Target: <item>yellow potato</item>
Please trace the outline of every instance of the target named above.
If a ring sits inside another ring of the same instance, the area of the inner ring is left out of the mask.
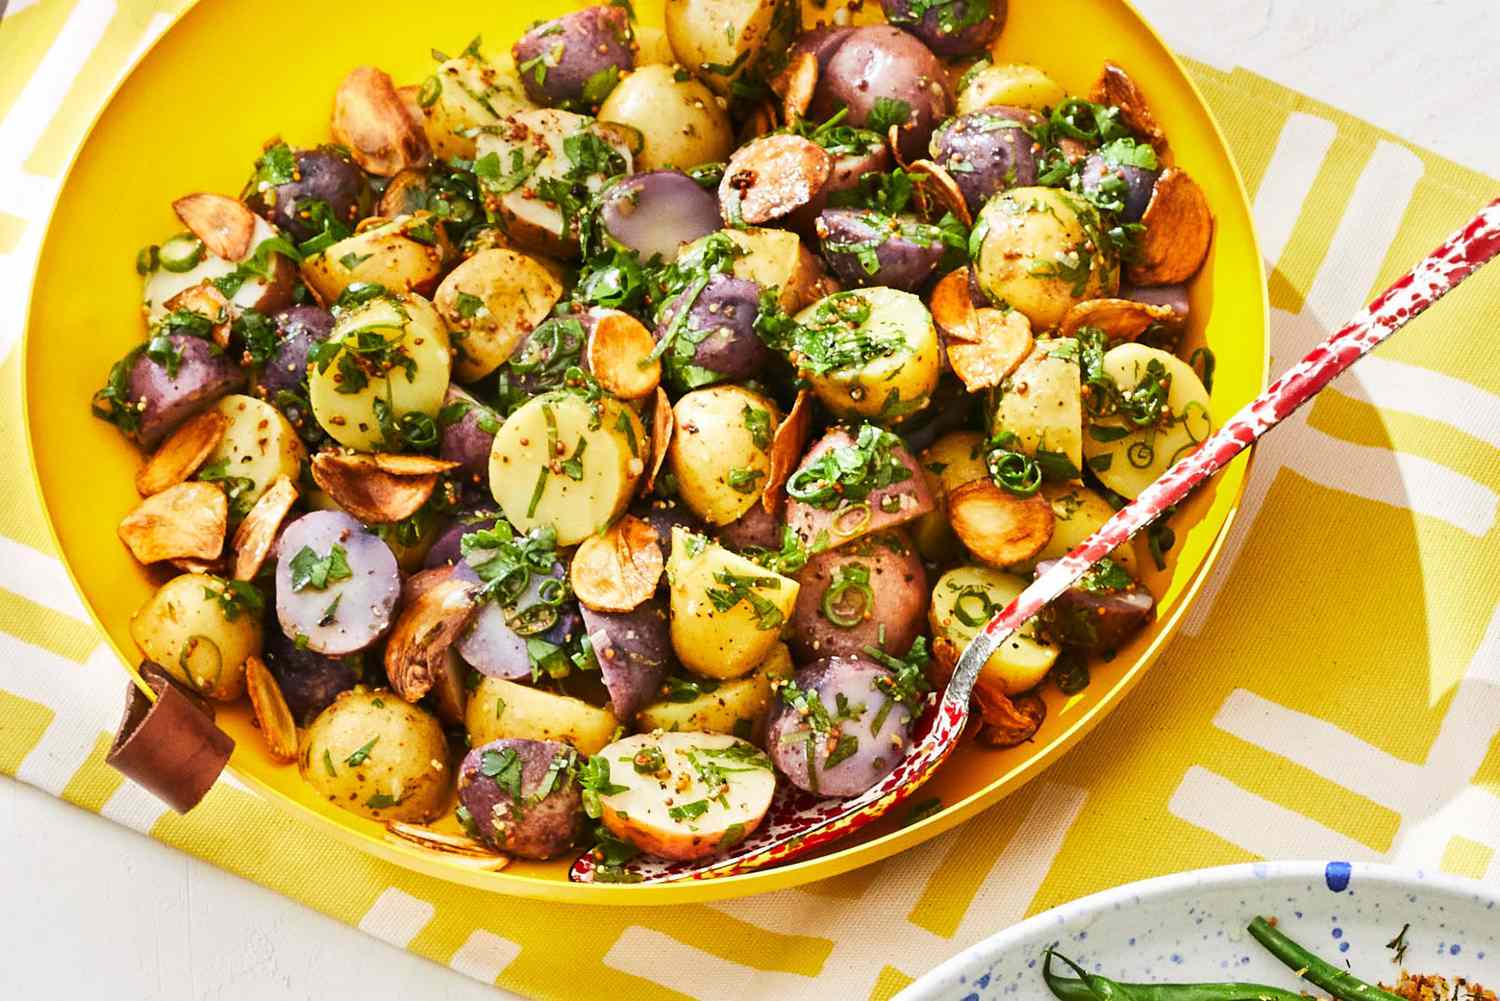
[[[668,41],[678,61],[720,95],[730,96],[733,84],[743,78],[766,78],[785,61],[792,37],[799,32],[801,7],[797,0],[665,0],[664,21]]]
[[[1104,356],[1104,370],[1121,390],[1128,393],[1143,385],[1170,380],[1163,417],[1152,427],[1138,428],[1119,414],[1094,420],[1084,437],[1083,450],[1089,466],[1106,487],[1132,500],[1179,458],[1189,453],[1212,432],[1210,397],[1190,365],[1168,352],[1136,343],[1125,343],[1111,349]]]
[[[508,115],[534,107],[509,60],[500,65],[492,64],[480,56],[464,54],[441,63],[421,91],[423,127],[434,155],[440,158],[474,159],[475,152],[474,129],[496,126]]]
[[[965,76],[962,88],[957,97],[957,110],[960,115],[999,105],[1024,108],[1041,112],[1062,102],[1067,96],[1063,88],[1037,67],[1026,64],[996,64],[978,67]]]
[[[1053,453],[1053,462],[1041,464],[1044,475],[1054,479],[1077,480],[1081,477],[1083,448],[1082,407],[1080,371],[1075,359],[1055,353],[1058,344],[1074,345],[1072,340],[1059,341],[1037,340],[1029,357],[994,390],[990,424],[994,432],[1010,431],[1017,436],[1016,450],[1035,457],[1040,452]],[[1059,469],[1058,455],[1065,458],[1071,471]]]
[[[1027,187],[1011,189],[991,199],[981,212],[970,243],[980,246],[974,265],[979,286],[994,303],[1017,309],[1028,318],[1037,334],[1054,329],[1072,307],[1081,301],[1113,295],[1119,286],[1119,265],[1101,228],[1098,212],[1081,198],[1055,188]]]
[[[711,691],[705,691],[686,701],[663,700],[643,706],[636,714],[636,728],[642,731],[654,730],[730,734],[756,742],[762,737],[772,704],[773,694],[771,683],[774,678],[790,677],[795,671],[786,643],[777,643],[764,661],[750,675],[720,683]]]
[[[604,529],[626,508],[643,471],[648,439],[636,412],[607,395],[592,402],[571,391],[556,391],[531,400],[509,417],[494,438],[490,460],[490,489],[511,524],[524,533],[539,526],[552,526],[560,546],[573,545]]]
[[[303,261],[301,269],[304,280],[323,303],[333,304],[348,286],[356,282],[375,283],[395,292],[430,293],[453,255],[444,227],[429,212],[420,211],[373,225],[366,221],[366,228]]]
[[[310,363],[308,372],[310,400],[315,418],[334,440],[347,447],[367,451],[400,448],[399,438],[393,439],[391,428],[407,414],[421,414],[435,419],[441,409],[450,380],[451,360],[447,330],[433,305],[416,294],[380,296],[344,312],[337,321],[328,342],[339,350],[316,363]]]
[[[562,294],[563,286],[547,267],[530,257],[508,249],[481,250],[453,269],[438,288],[433,303],[445,321],[456,351],[453,375],[462,382],[471,383],[483,378],[509,359],[524,338],[547,317]]]
[[[802,353],[793,359],[821,402],[838,416],[876,419],[887,422],[897,421],[926,407],[941,374],[938,337],[930,314],[917,295],[889,288],[876,287],[837,293],[806,308],[795,317],[799,323],[814,330],[812,339],[819,348],[831,351],[836,367],[830,367],[814,354]]]
[[[449,764],[448,745],[440,723],[425,711],[386,690],[373,691],[358,689],[344,692],[313,721],[303,736],[298,757],[299,773],[315,790],[339,807],[376,820],[418,822],[435,818],[448,804],[454,776]]]
[[[934,636],[946,638],[962,650],[991,617],[1025,589],[1028,582],[1017,576],[986,567],[965,566],[951,569],[941,577],[934,588],[929,616]],[[1028,621],[998,648],[982,668],[978,684],[1009,696],[1029,690],[1041,682],[1059,655],[1061,648],[1039,636],[1036,619]]]
[[[229,583],[208,574],[183,574],[164,583],[130,621],[131,636],[146,658],[206,697],[220,701],[236,701],[244,692],[245,662],[249,656],[258,656],[262,650],[261,594],[244,582]]]
[[[641,132],[643,146],[634,163],[637,170],[655,170],[670,167],[685,169],[702,164],[726,161],[735,146],[732,122],[714,94],[697,79],[677,80],[677,67],[661,64],[642,65],[623,78],[601,105],[598,116],[601,121],[624,124]]]
[[[274,482],[283,475],[296,482],[307,457],[305,448],[294,428],[276,408],[257,398],[240,394],[232,394],[221,399],[214,408],[229,420],[224,434],[194,476],[199,479],[218,483],[224,488],[230,503],[231,521],[241,519]]]
[[[594,755],[613,739],[619,724],[611,711],[570,697],[501,679],[484,677],[469,698],[464,718],[472,746],[477,747],[501,738],[514,738],[563,741],[586,755]]]
[[[951,490],[974,480],[986,478],[988,474],[985,464],[985,436],[978,432],[956,431],[942,436],[919,455],[918,462],[934,500],[934,508],[916,520],[911,530],[914,545],[925,558],[938,563],[947,563],[961,556],[962,548],[948,517],[947,496]]]
[[[1044,548],[1032,559],[1007,569],[1026,577],[1031,576],[1037,564],[1061,557],[1084,541],[1113,516],[1114,508],[1097,492],[1078,483],[1050,482],[1042,485],[1041,492],[1050,503],[1054,517],[1053,535]],[[1136,576],[1137,561],[1134,540],[1128,540],[1111,552],[1111,558],[1133,576]]]
[[[731,384],[695,390],[684,395],[674,407],[675,430],[666,459],[678,483],[680,499],[711,527],[730,524],[759,502],[770,468],[769,450],[772,436],[782,417],[773,401],[757,393]]]
[[[670,585],[671,639],[680,662],[691,671],[715,679],[729,679],[746,675],[763,661],[779,640],[781,630],[792,612],[800,586],[795,580],[766,570],[751,561],[679,528],[673,528],[672,553],[666,568]]]

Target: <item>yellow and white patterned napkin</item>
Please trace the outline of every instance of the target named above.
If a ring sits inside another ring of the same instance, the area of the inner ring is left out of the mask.
[[[599,997],[886,998],[945,958],[1025,915],[1108,886],[1181,869],[1262,858],[1382,859],[1500,882],[1500,353],[1500,270],[1480,275],[1295,416],[1262,446],[1226,552],[1181,633],[1123,707],[1042,778],[968,824],[901,856],[818,884],[739,901],[662,909],[583,908],[498,898],[396,869],[316,834],[227,780],[189,817],[176,817],[102,764],[108,731],[116,721],[123,678],[56,561],[27,475],[18,397],[20,305],[66,157],[116,78],[167,24],[181,0],[12,0],[0,31],[0,465],[0,663],[0,770],[461,972],[534,998]],[[1271,274],[1275,372],[1287,364],[1500,190],[1499,184],[1254,75],[1192,66],[1245,172]]]

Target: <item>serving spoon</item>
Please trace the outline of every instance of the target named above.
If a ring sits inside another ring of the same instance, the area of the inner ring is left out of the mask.
[[[803,856],[876,820],[912,795],[937,769],[957,745],[969,719],[971,694],[981,668],[1013,632],[1081,578],[1088,569],[1161,515],[1315,395],[1349,367],[1500,253],[1500,199],[1495,200],[1362,310],[1353,320],[1327,337],[1207,439],[1197,450],[1177,462],[1087,539],[1054,564],[989,621],[962,652],[924,735],[912,744],[894,770],[864,793],[845,799],[822,798],[783,785],[762,824],[753,835],[728,852],[689,863],[639,857],[611,871],[609,878],[646,882],[715,878],[740,874]],[[589,853],[574,863],[569,878],[592,883],[602,872]]]

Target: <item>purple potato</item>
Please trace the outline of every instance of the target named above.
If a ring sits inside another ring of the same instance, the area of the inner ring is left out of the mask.
[[[453,523],[442,529],[428,551],[423,564],[425,570],[458,563],[461,558],[461,540],[464,535],[492,525],[502,515],[494,509],[482,507],[459,514]]]
[[[257,384],[262,394],[269,398],[279,391],[297,391],[305,385],[308,353],[314,345],[327,339],[331,333],[334,321],[331,313],[320,307],[312,305],[300,305],[282,310],[273,317],[280,339],[270,357],[259,372]]]
[[[657,533],[657,540],[662,549],[664,559],[670,559],[672,548],[672,527],[681,527],[690,532],[701,535],[706,534],[708,530],[705,524],[681,502],[674,498],[661,498],[654,496],[637,501],[630,509],[630,514],[649,522]]]
[[[928,45],[935,54],[946,59],[975,55],[984,51],[1002,28],[1007,14],[1007,0],[958,0],[944,4],[916,3],[912,0],[881,0],[881,5],[888,21],[911,32]]]
[[[915,458],[903,446],[891,448],[891,456],[907,468],[909,476],[872,491],[859,507],[820,508],[789,495],[786,511],[787,522],[808,546],[822,543],[823,548],[831,549],[845,545],[865,535],[889,529],[922,516],[934,508],[933,498]],[[795,489],[803,472],[831,448],[854,449],[855,439],[843,427],[834,427],[809,448],[788,482],[788,491]]]
[[[358,166],[330,147],[296,151],[296,176],[294,180],[256,192],[247,198],[247,204],[296,242],[307,240],[323,232],[323,223],[313,217],[309,203],[320,201],[326,204],[333,218],[352,229],[369,211],[372,198],[366,175]]]
[[[899,531],[864,537],[854,543],[813,556],[796,576],[801,586],[791,620],[793,653],[800,662],[836,655],[857,656],[868,646],[876,646],[894,655],[904,655],[924,628],[928,603],[927,577],[921,560],[904,534]]]
[[[877,145],[866,148],[835,147],[829,150],[833,160],[829,177],[814,199],[787,215],[784,224],[810,241],[816,234],[815,226],[818,216],[828,207],[831,196],[860,187],[861,179],[867,174],[878,174],[887,172],[890,166],[889,147],[882,141]]]
[[[276,680],[298,726],[306,726],[342,692],[353,688],[361,676],[349,663],[300,647],[279,629],[268,629],[266,635],[263,656],[267,666]]]
[[[1063,646],[1081,650],[1092,655],[1110,656],[1153,620],[1155,607],[1154,595],[1133,578],[1126,587],[1090,589],[1075,584],[1051,603],[1047,612],[1052,631]],[[1057,561],[1047,561],[1036,566],[1037,577],[1046,572]]]
[[[314,511],[293,521],[278,539],[275,578],[277,614],[282,630],[290,637],[305,636],[307,648],[333,657],[360,651],[377,641],[390,627],[401,590],[401,576],[394,554],[386,543],[346,513],[335,511]],[[323,588],[307,583],[300,589],[293,589],[294,564],[302,565],[308,560],[327,560],[336,545],[342,548],[351,576],[336,580],[330,575]]]
[[[780,550],[782,543],[783,523],[765,510],[763,505],[758,501],[737,519],[717,530],[718,541],[724,546],[737,551],[754,548],[773,550]]]
[[[570,849],[582,828],[581,791],[576,779],[576,751],[561,742],[508,738],[496,740],[469,751],[458,768],[457,789],[460,802],[471,818],[480,838],[496,850],[531,859],[547,859]],[[519,762],[519,800],[510,784]],[[537,795],[546,783],[546,795]]]
[[[693,301],[680,328],[676,329],[674,347],[667,352],[667,370],[673,382],[686,389],[696,388],[721,381],[741,381],[756,378],[771,360],[772,354],[754,329],[759,310],[761,287],[755,282],[723,274],[712,276]],[[666,305],[654,332],[658,342],[675,329],[682,302],[680,297]],[[680,361],[679,350],[689,344],[693,346],[691,357]]]
[[[618,720],[630,720],[641,706],[654,699],[663,677],[674,664],[666,611],[660,598],[653,598],[627,613],[598,612],[581,605],[583,625],[600,668],[602,679],[609,693],[614,715]]]
[[[814,120],[826,119],[841,107],[849,107],[848,124],[865,128],[879,105],[884,115],[895,112],[903,101],[910,116],[902,125],[900,145],[904,160],[920,159],[935,126],[948,117],[953,105],[945,68],[929,48],[912,35],[886,24],[855,28],[836,50],[820,79],[810,111]]]
[[[1029,110],[1004,106],[997,106],[959,116],[943,124],[932,136],[930,148],[933,159],[951,173],[971,212],[977,214],[990,197],[1009,188],[1035,185],[1038,171],[1038,144],[1024,128],[1040,121],[1040,116]]]
[[[440,458],[460,462],[460,468],[455,471],[459,478],[471,484],[481,485],[488,484],[490,456],[494,438],[502,423],[500,417],[492,410],[456,385],[450,385],[440,415]]]
[[[542,607],[540,593],[547,580],[562,581],[566,580],[566,568],[557,561],[549,574],[532,573],[526,588],[512,606],[504,609],[497,600],[485,601],[457,643],[458,652],[466,662],[485,675],[508,680],[530,679],[533,672],[533,661],[528,650],[527,639],[536,639],[560,647],[582,630],[582,622],[577,603],[569,597],[555,608],[555,617],[546,628],[524,634],[513,629],[510,623],[540,614],[529,610]],[[455,565],[454,578],[478,583],[481,579],[467,562],[459,561]]]
[[[721,229],[717,198],[685,174],[674,170],[659,170],[628,176],[610,188],[602,200],[599,220],[608,236],[623,247],[635,251],[643,262],[658,258],[664,261],[674,260],[681,246]]]
[[[179,359],[175,377],[141,351],[129,370],[129,399],[139,404],[139,425],[133,436],[143,447],[152,448],[181,423],[244,385],[245,373],[212,342],[190,334],[167,334],[166,338],[172,345]]]
[[[517,348],[502,374],[516,390],[529,397],[563,386],[569,367],[583,367],[582,356],[587,334],[583,316],[570,315],[562,317],[550,317],[537,326]]]
[[[830,269],[845,287],[882,286],[913,292],[933,273],[944,253],[944,244],[930,232],[924,234],[915,221],[862,209],[830,208],[818,217],[817,230],[823,255]]]
[[[817,60],[820,71],[826,70],[827,65],[837,50],[854,30],[852,26],[820,25],[802,33],[796,40],[790,51],[789,63],[794,63],[805,52],[811,52]]]
[[[795,673],[796,687],[810,698],[815,695],[833,721],[832,729],[817,730],[810,721],[815,717],[801,713],[786,702],[784,693],[776,700],[768,730],[766,745],[777,768],[796,787],[822,795],[851,796],[864,792],[890,772],[902,758],[915,720],[905,705],[893,702],[880,688],[893,679],[892,673],[864,656],[822,658]],[[841,694],[847,707],[842,715],[838,708]],[[827,765],[831,755],[836,763]]]
[[[546,106],[592,110],[607,97],[622,73],[634,70],[636,47],[625,8],[614,6],[591,6],[536,25],[517,40],[511,52],[530,100]]]
[[[1185,283],[1152,287],[1143,287],[1122,285],[1118,293],[1118,298],[1150,304],[1167,306],[1172,309],[1177,323],[1186,322],[1190,312],[1188,287]]]
[[[933,395],[929,405],[900,425],[898,433],[908,449],[913,455],[927,448],[947,432],[960,429],[970,422],[977,397],[968,393],[961,383],[950,377],[943,377]]]
[[[1093,153],[1087,158],[1080,176],[1084,191],[1091,195],[1097,193],[1108,178],[1113,177],[1123,182],[1123,192],[1117,192],[1124,208],[1118,213],[1124,222],[1139,222],[1150,202],[1159,172],[1131,165],[1111,162],[1098,153]]]

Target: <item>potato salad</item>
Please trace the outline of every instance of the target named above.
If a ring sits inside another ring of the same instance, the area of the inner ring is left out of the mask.
[[[122,516],[118,536],[159,587],[130,623],[141,653],[196,698],[251,701],[268,750],[327,801],[457,857],[543,859],[592,851],[603,879],[636,853],[694,861],[753,834],[777,795],[856,796],[895,768],[966,643],[1050,561],[1063,556],[1211,432],[1212,354],[1185,350],[1190,284],[1210,250],[1213,216],[1126,69],[1107,63],[1088,94],[1069,94],[1040,67],[990,59],[1005,26],[1006,0],[883,0],[880,11],[826,10],[815,25],[794,0],[665,0],[664,30],[638,25],[629,3],[586,7],[537,24],[503,48],[476,39],[412,82],[361,65],[331,94],[330,134],[272,138],[244,155],[248,176],[240,192],[188,192],[170,205],[182,229],[142,235],[144,338],[107,373],[92,410],[142,449],[138,506]],[[1090,662],[1124,648],[1156,615],[1143,575],[1167,562],[1173,533],[1164,525],[1119,550],[994,653],[978,681],[975,742],[1000,749],[1028,741],[1044,722],[1046,685],[1074,694],[1088,684]]]

